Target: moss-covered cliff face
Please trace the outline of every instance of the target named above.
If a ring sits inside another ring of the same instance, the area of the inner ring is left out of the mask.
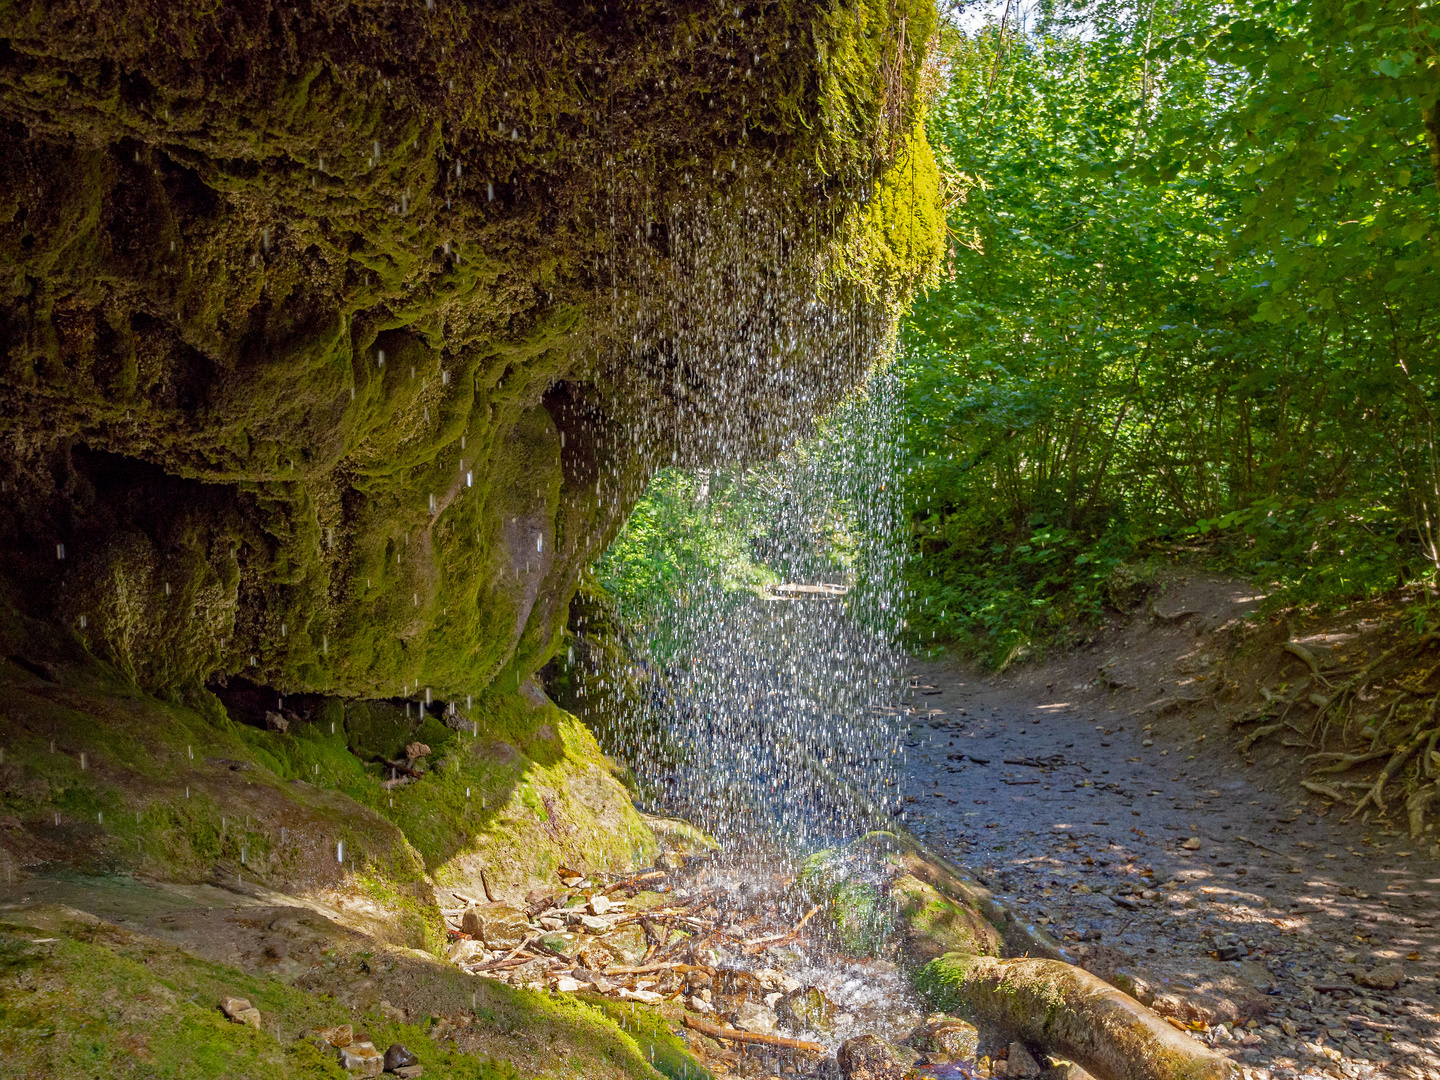
[[[83,648],[148,689],[183,695],[236,674],[280,692],[456,701],[515,689],[547,658],[576,580],[660,461],[766,448],[846,389],[885,330],[893,297],[932,267],[940,246],[928,149],[913,143],[914,93],[933,14],[927,0],[563,4],[385,0],[335,5],[32,2],[0,6],[0,575],[5,652],[43,661]],[[815,331],[844,327],[844,346],[816,347]]]

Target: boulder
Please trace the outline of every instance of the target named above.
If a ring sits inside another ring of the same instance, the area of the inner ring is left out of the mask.
[[[903,947],[908,960],[917,965],[922,965],[952,951],[971,953],[998,953],[1002,947],[1000,933],[977,912],[945,895],[932,885],[907,872],[897,877],[890,887],[890,898],[896,903],[903,932]]]
[[[778,1017],[791,1027],[800,1030],[825,1032],[829,1030],[835,1017],[840,1010],[818,987],[809,987],[787,995],[777,1002],[775,1008]]]
[[[846,1040],[839,1048],[836,1057],[844,1080],[904,1080],[907,1069],[898,1059],[891,1047],[873,1033]]]
[[[518,946],[533,932],[522,912],[506,904],[473,905],[464,911],[461,921],[461,930],[472,937],[483,941],[488,949],[495,950],[508,950]]]
[[[907,1037],[906,1042],[932,1059],[943,1058],[953,1061],[965,1061],[974,1059],[978,1047],[979,1033],[974,1026],[960,1019],[942,1014],[938,1014],[931,1017]]]

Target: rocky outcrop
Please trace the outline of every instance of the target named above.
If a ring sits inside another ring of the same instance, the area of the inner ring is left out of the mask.
[[[185,693],[237,676],[277,692],[466,703],[485,692],[514,692],[551,652],[579,572],[605,542],[658,463],[772,449],[853,384],[887,330],[893,299],[933,267],[939,244],[935,169],[916,123],[915,94],[932,12],[927,2],[784,6],[410,2],[199,7],[133,0],[103,6],[31,0],[0,14],[0,327],[0,635],[7,653],[45,664],[88,651],[146,688]]]

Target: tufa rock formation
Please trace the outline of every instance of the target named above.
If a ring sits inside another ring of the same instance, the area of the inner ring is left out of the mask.
[[[232,678],[276,692],[439,703],[515,691],[552,653],[580,572],[602,548],[657,465],[770,451],[856,383],[890,328],[896,301],[933,269],[941,246],[936,174],[914,105],[933,11],[924,0],[742,4],[369,2],[198,6],[131,0],[105,5],[34,0],[8,6],[0,20],[0,244],[8,272],[0,285],[0,636],[5,652],[43,665],[96,657],[142,688],[196,703]]]

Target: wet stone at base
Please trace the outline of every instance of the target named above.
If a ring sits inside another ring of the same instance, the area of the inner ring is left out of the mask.
[[[836,1056],[844,1080],[903,1080],[908,1070],[897,1058],[893,1049],[877,1036],[866,1034],[846,1041],[840,1046]]]

